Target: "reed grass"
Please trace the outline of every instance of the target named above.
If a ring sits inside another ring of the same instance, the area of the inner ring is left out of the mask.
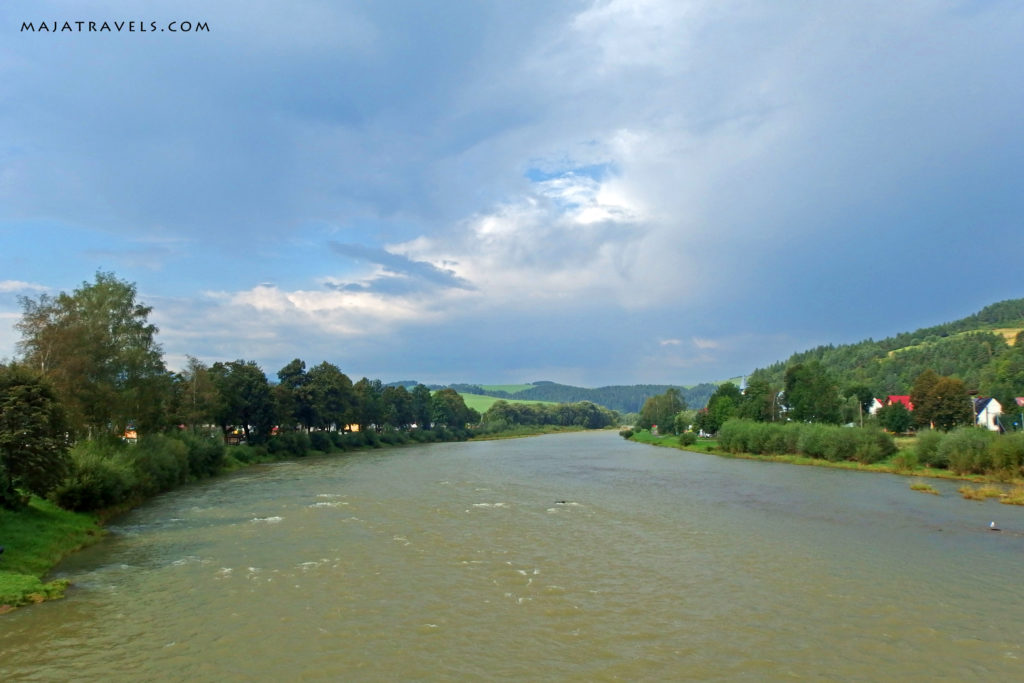
[[[1004,491],[998,486],[988,484],[975,487],[965,485],[960,487],[958,490],[962,497],[969,500],[986,500],[990,498],[999,498],[1004,495]]]
[[[921,481],[915,481],[910,484],[910,489],[912,490],[935,495],[939,495],[939,491],[932,485]]]

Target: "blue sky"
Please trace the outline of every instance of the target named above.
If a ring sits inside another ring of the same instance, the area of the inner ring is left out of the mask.
[[[701,382],[737,376],[818,344],[854,342],[960,318],[998,300],[1024,296],[1017,279],[1024,252],[1024,87],[1024,5],[1008,1],[833,2],[625,1],[187,2],[47,2],[14,0],[0,6],[0,359],[16,355],[18,297],[69,291],[102,269],[137,284],[172,369],[189,354],[205,361],[254,359],[272,376],[291,358],[333,362],[350,376],[431,382],[552,380],[582,385]],[[141,21],[147,32],[22,31],[22,22]],[[210,32],[160,32],[173,21],[206,22]]]

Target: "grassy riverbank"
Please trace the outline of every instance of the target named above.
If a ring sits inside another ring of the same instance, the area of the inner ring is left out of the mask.
[[[831,461],[799,455],[764,455],[745,453],[732,453],[719,450],[717,441],[713,439],[699,439],[696,444],[687,446],[681,445],[678,437],[653,435],[648,431],[635,431],[629,440],[650,445],[715,455],[728,458],[735,458],[852,470],[895,474],[911,476],[970,481],[984,483],[993,479],[984,475],[971,475],[959,474],[947,470],[918,465],[908,466],[905,458],[901,458],[900,454],[910,449],[908,441],[904,439],[897,440],[898,452],[878,463],[864,464],[853,461]]]
[[[470,440],[477,441],[522,438],[549,434],[584,431],[586,428],[574,425],[570,426],[552,425],[521,425],[499,431],[487,433],[472,433]]]
[[[66,511],[45,500],[33,498],[29,506],[21,511],[0,510],[0,544],[6,549],[0,557],[0,614],[26,604],[62,597],[68,584],[62,580],[43,582],[43,578],[59,561],[73,552],[97,541],[104,532],[94,515]]]

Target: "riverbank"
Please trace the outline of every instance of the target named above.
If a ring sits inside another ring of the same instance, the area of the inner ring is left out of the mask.
[[[718,449],[717,441],[713,439],[698,439],[697,443],[692,445],[681,445],[677,436],[656,436],[647,431],[636,431],[628,439],[638,443],[712,455],[727,458],[743,459],[860,471],[973,482],[978,483],[1024,484],[1024,480],[1006,481],[983,475],[971,475],[959,474],[947,470],[918,465],[907,467],[898,456],[907,448],[902,445],[897,453],[878,463],[864,464],[853,461],[831,461],[799,455],[770,455],[726,452]]]
[[[77,550],[97,542],[105,533],[96,515],[66,511],[46,500],[33,497],[28,507],[18,511],[0,510],[0,544],[5,548],[0,558],[0,615],[20,606],[62,597],[68,584],[65,580],[44,582],[43,578],[63,559]]]

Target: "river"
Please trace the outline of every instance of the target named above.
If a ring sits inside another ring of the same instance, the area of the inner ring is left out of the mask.
[[[1005,680],[1019,677],[1024,643],[1024,508],[962,500],[953,482],[936,482],[942,496],[913,492],[904,477],[729,459],[639,445],[604,431],[499,441],[417,446],[259,466],[163,495],[110,524],[110,537],[64,562],[55,574],[74,581],[66,598],[0,616],[0,681],[435,681],[796,680]],[[997,519],[1003,532],[986,530]]]

